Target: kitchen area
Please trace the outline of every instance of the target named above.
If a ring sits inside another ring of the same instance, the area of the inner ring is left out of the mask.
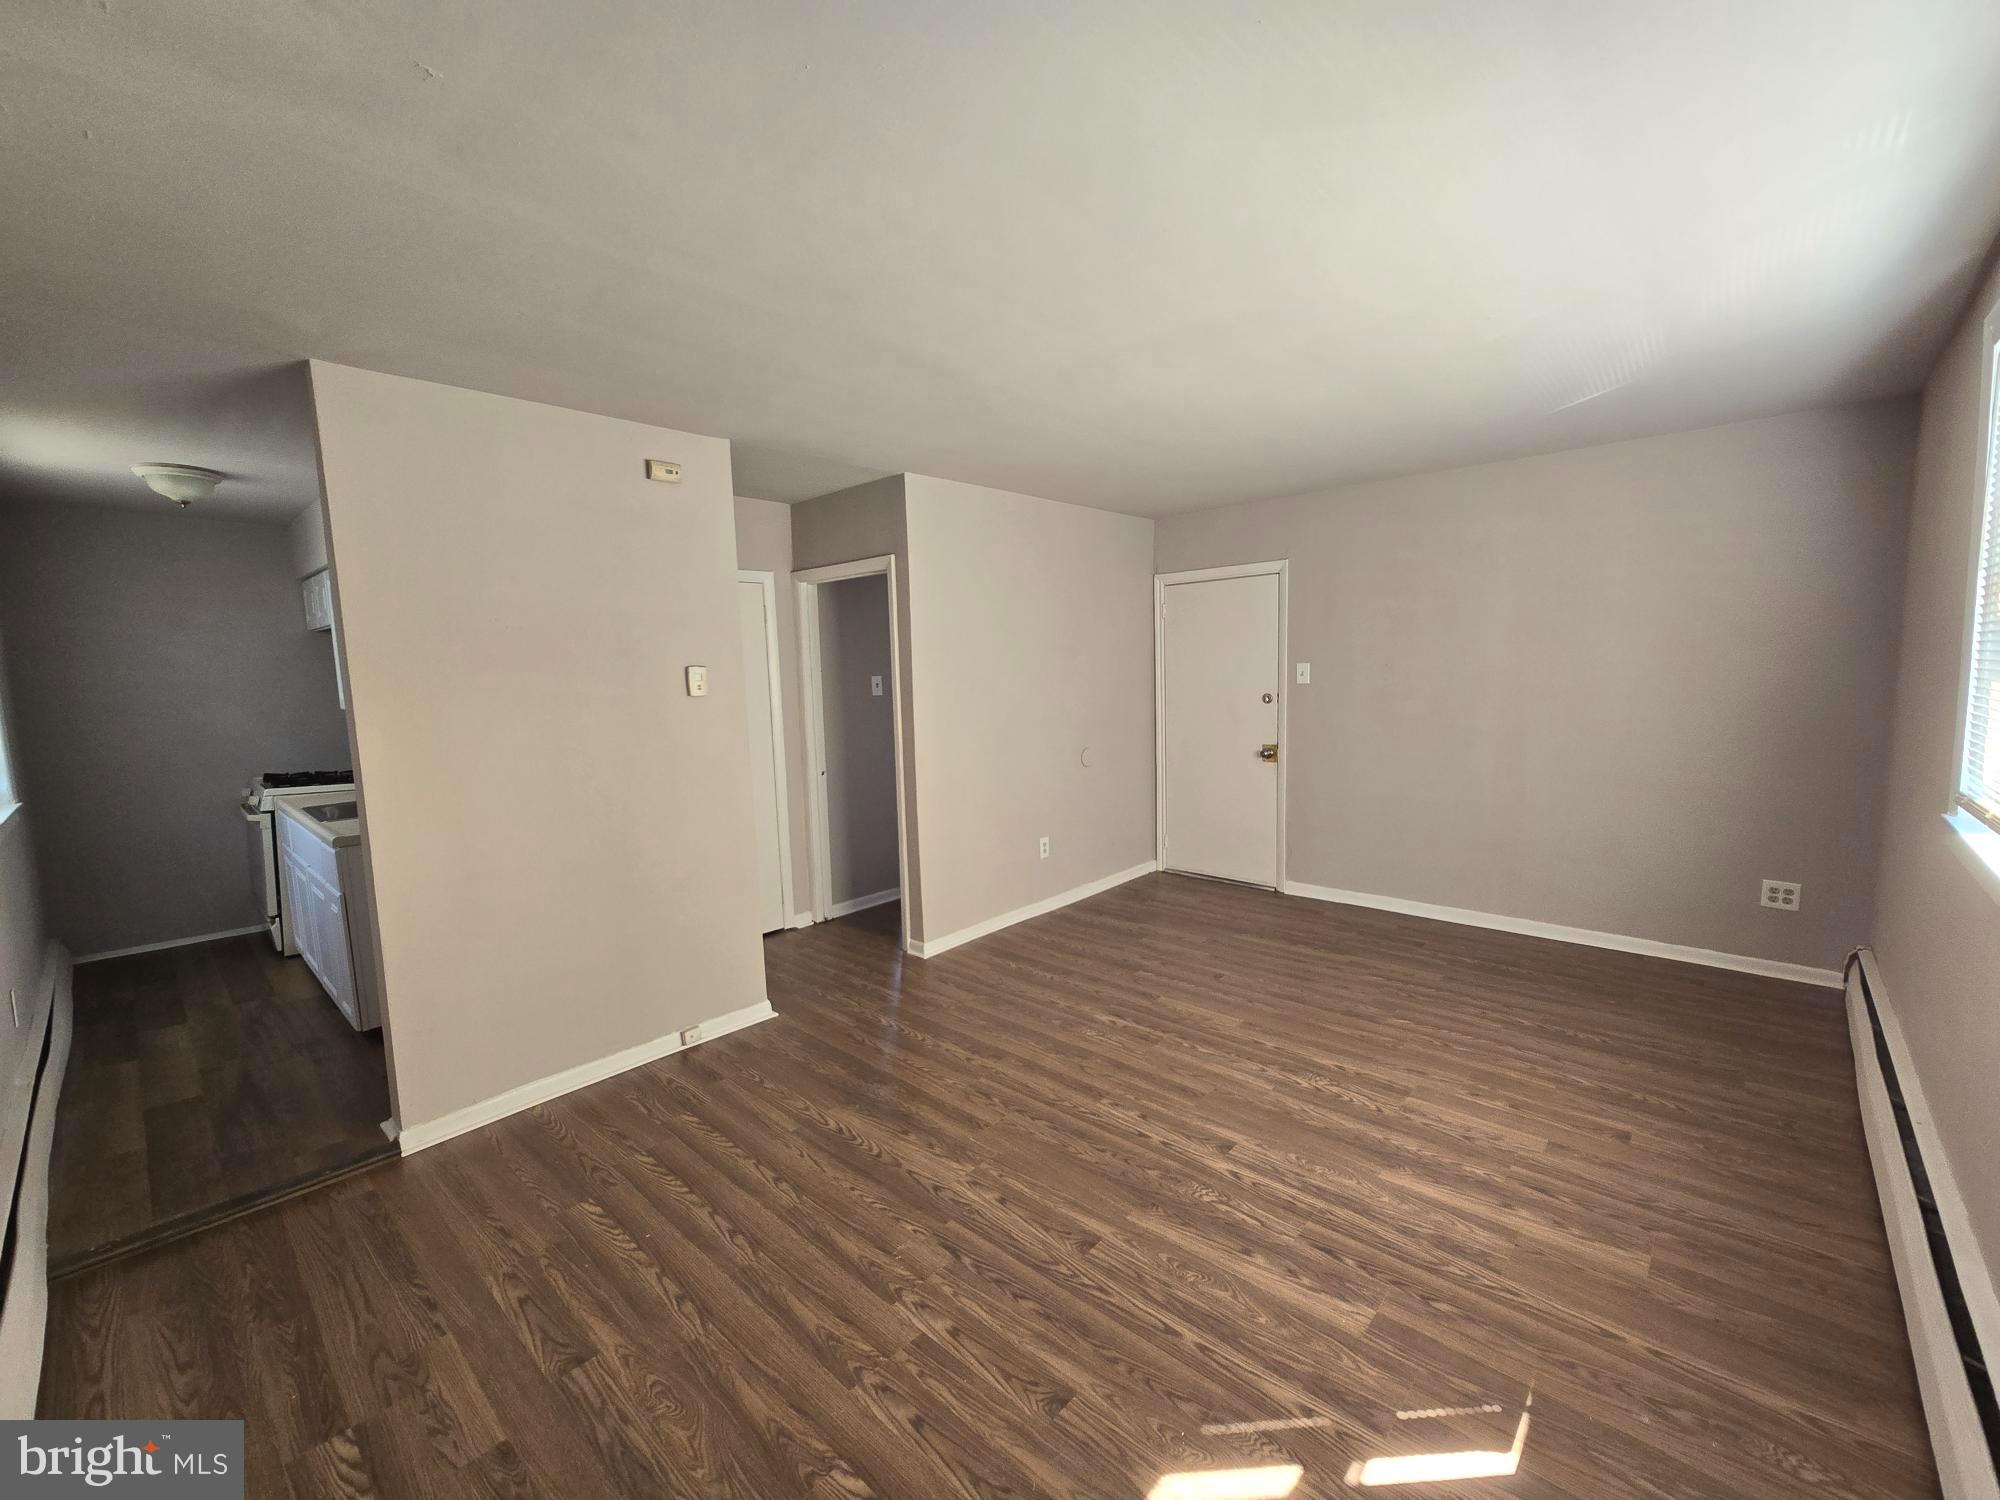
[[[11,545],[0,553],[0,624],[22,802],[32,811],[35,854],[52,930],[73,956],[74,1041],[56,1120],[49,1225],[50,1274],[59,1277],[183,1235],[395,1156],[371,884],[347,724],[329,563],[318,502],[169,508],[121,494],[106,502],[0,500]]]
[[[283,956],[299,958],[320,983],[345,1021],[357,1031],[373,1031],[382,1026],[372,922],[368,919],[367,869],[352,771],[334,772],[265,773],[246,790],[243,809],[251,830],[252,861],[266,896],[268,928],[273,945]],[[357,907],[356,917],[350,920],[349,905]]]

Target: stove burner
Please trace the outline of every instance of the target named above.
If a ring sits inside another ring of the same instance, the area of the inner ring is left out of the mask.
[[[342,770],[263,773],[259,780],[267,788],[288,788],[352,783],[354,779],[352,769]]]

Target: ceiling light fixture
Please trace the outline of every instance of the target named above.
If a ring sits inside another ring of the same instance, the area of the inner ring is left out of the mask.
[[[225,476],[222,472],[197,466],[162,463],[147,463],[130,466],[132,473],[143,479],[152,490],[185,509],[195,500],[208,498]]]

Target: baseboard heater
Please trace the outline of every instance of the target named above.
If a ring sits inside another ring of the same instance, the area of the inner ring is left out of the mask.
[[[1851,954],[1846,967],[1846,997],[1861,1109],[1921,1396],[1946,1500],[2000,1500],[2000,1414],[1988,1352],[2000,1353],[2000,1330],[1995,1327],[1994,1289],[1969,1231],[1950,1171],[1933,1134],[1914,1070],[1898,1070],[1907,1053],[1883,1000],[1880,975],[1868,948]]]
[[[56,1108],[70,1051],[73,1026],[69,956],[51,943],[52,979],[41,1012],[41,1034],[34,1046],[36,1068],[24,1078],[26,1097],[0,1101],[21,1112],[22,1139],[12,1183],[12,1196],[0,1246],[0,1418],[16,1420],[34,1416],[47,1325],[48,1297],[46,1265],[50,1170]]]

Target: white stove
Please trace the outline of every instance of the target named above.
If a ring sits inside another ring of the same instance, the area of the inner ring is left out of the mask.
[[[261,893],[267,929],[278,952],[288,956],[297,955],[298,948],[281,901],[273,817],[278,798],[310,804],[323,801],[351,799],[356,788],[352,770],[271,773],[266,773],[254,779],[244,791],[239,807],[248,827],[250,868],[253,888]]]

